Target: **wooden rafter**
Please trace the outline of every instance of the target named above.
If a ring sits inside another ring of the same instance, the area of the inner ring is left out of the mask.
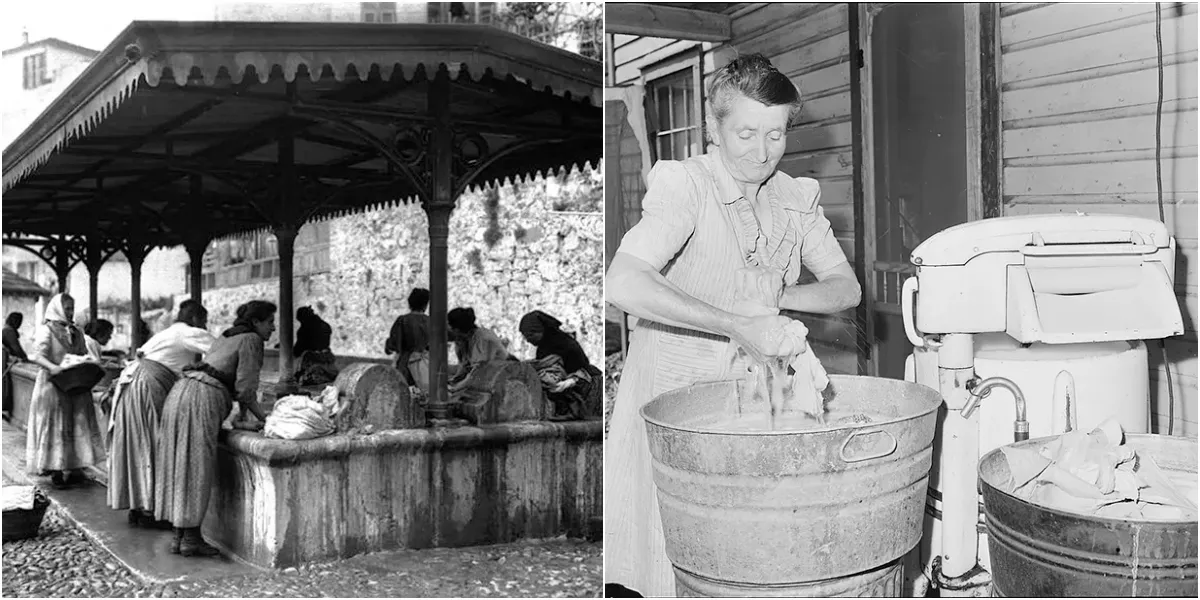
[[[730,16],[711,12],[658,5],[634,3],[608,3],[605,8],[605,33],[715,42],[726,42],[732,38],[732,24]]]

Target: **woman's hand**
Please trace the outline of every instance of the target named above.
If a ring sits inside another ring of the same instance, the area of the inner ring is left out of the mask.
[[[573,378],[569,378],[563,380],[557,384],[555,386],[553,389],[555,393],[559,393],[564,391],[574,386],[577,382],[577,380]]]
[[[734,302],[730,311],[741,316],[752,317],[778,315],[778,308],[783,292],[783,273],[776,269],[755,267],[744,267],[735,272]]]
[[[746,351],[755,362],[761,362],[770,357],[788,357],[802,353],[805,349],[807,330],[801,323],[787,317],[773,316],[740,317],[736,323],[731,336],[732,341]]]
[[[64,368],[59,365],[52,364],[47,367],[48,374],[52,376],[57,375],[63,372]]]

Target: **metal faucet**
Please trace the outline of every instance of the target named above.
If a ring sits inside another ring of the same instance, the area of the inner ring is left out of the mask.
[[[1014,422],[1014,441],[1023,441],[1029,438],[1029,425],[1027,419],[1025,398],[1021,390],[1012,380],[1002,377],[990,377],[986,379],[975,377],[967,383],[967,388],[971,395],[966,404],[962,409],[961,414],[964,419],[968,419],[978,406],[981,399],[990,394],[992,387],[1003,387],[1011,392],[1015,400],[1016,418]]]

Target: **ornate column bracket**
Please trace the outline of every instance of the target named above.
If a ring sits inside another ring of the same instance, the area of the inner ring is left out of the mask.
[[[89,316],[91,321],[98,320],[98,295],[99,275],[103,264],[119,251],[119,247],[112,242],[110,238],[96,231],[81,240],[84,246],[82,261],[88,270],[89,280]]]

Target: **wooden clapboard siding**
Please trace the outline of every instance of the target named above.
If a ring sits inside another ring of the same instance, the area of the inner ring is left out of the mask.
[[[837,240],[850,259],[854,260],[853,179],[848,16],[846,4],[812,3],[748,3],[736,5],[724,12],[732,17],[732,39],[726,44],[619,35],[614,38],[615,81],[617,85],[638,84],[643,69],[700,46],[702,71],[706,78],[737,55],[760,52],[800,88],[806,104],[788,136],[786,151],[779,168],[788,175],[810,177],[822,182],[822,203]],[[831,373],[857,373],[854,312],[849,311],[836,315],[802,315],[810,329],[814,348]]]
[[[1009,5],[1002,8],[1000,27],[1001,60],[1000,64],[1004,211],[1008,215],[1087,212],[1103,212],[1159,219],[1155,164],[1155,115],[1158,75],[1154,4],[1065,4],[1041,5]],[[1164,220],[1177,240],[1176,295],[1184,316],[1185,334],[1165,342],[1176,405],[1176,434],[1197,435],[1197,216],[1197,6],[1168,4],[1163,7],[1164,100],[1161,131]],[[1154,432],[1166,432],[1168,408],[1167,373],[1158,342],[1149,343]]]

